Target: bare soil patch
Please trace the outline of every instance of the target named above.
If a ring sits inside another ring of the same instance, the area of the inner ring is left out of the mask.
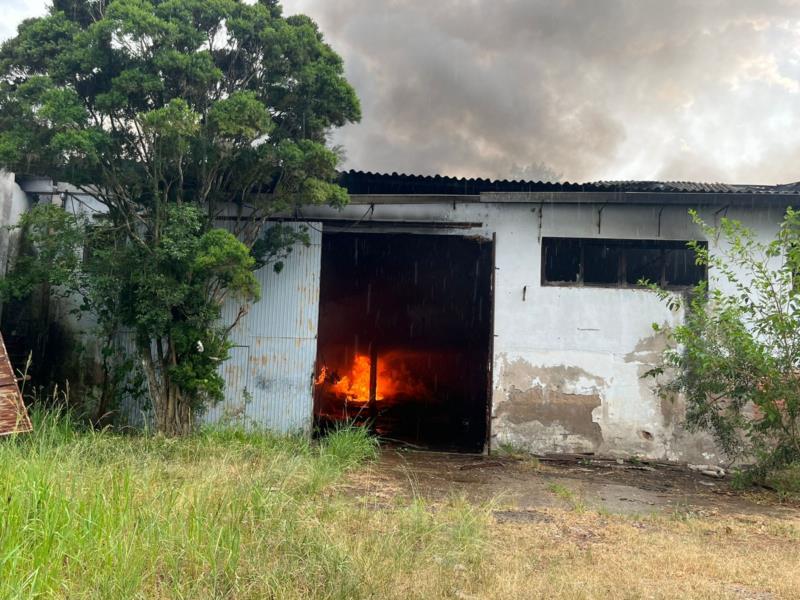
[[[448,503],[465,501],[488,516],[480,564],[439,575],[444,596],[464,599],[597,598],[683,598],[749,600],[794,599],[800,597],[800,506],[779,503],[777,495],[767,492],[745,493],[732,489],[729,480],[708,478],[681,467],[584,460],[546,461],[419,452],[385,449],[378,461],[348,475],[342,491],[376,514],[420,499],[434,511],[447,509]]]
[[[749,514],[796,517],[800,514],[800,504],[779,502],[776,496],[767,492],[743,492],[732,488],[729,478],[717,479],[696,473],[682,466],[671,466],[572,458],[542,462],[514,458],[385,449],[379,461],[351,475],[344,487],[348,493],[377,502],[391,502],[396,499],[415,497],[436,501],[458,496],[475,503],[494,502],[506,520],[532,518],[527,516],[509,517],[509,511],[519,511],[520,515],[543,508],[584,508],[611,514],[632,515],[665,514],[677,511],[696,514]]]

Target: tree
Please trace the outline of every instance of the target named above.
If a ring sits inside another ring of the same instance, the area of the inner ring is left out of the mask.
[[[710,431],[723,451],[733,460],[756,461],[755,476],[761,476],[800,459],[800,286],[797,278],[800,271],[800,213],[789,208],[774,240],[761,242],[754,233],[739,222],[724,218],[718,228],[708,226],[693,212],[693,216],[710,240],[717,240],[717,251],[712,253],[707,246],[692,242],[699,263],[708,266],[713,289],[703,282],[689,296],[684,324],[665,332],[672,342],[663,357],[663,363],[648,374],[656,379],[658,392],[669,399],[683,393],[687,402],[687,422],[691,428]],[[670,307],[676,309],[682,304],[672,294],[658,291]]]
[[[217,363],[227,357],[229,323],[219,323],[222,303],[233,298],[244,308],[259,295],[252,271],[277,256],[298,237],[278,228],[266,240],[262,234],[268,217],[299,204],[324,203],[339,206],[347,202],[346,192],[335,183],[337,154],[325,145],[329,130],[360,119],[359,101],[344,77],[341,58],[325,43],[316,25],[306,16],[284,17],[277,0],[259,0],[255,5],[233,0],[56,0],[48,15],[21,23],[16,37],[4,43],[0,52],[0,163],[11,170],[44,175],[71,184],[101,204],[104,210],[90,222],[73,222],[89,240],[93,258],[67,279],[107,329],[130,328],[135,332],[137,349],[147,380],[158,430],[170,435],[190,431],[195,412],[222,395]],[[71,231],[40,215],[49,232],[68,239]],[[220,219],[227,219],[231,231],[215,228]]]

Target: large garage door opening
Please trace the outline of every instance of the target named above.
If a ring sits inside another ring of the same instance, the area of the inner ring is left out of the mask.
[[[371,425],[382,438],[432,449],[479,452],[484,449],[488,433],[487,426],[492,326],[492,241],[458,236],[327,232],[323,236],[318,350],[315,386],[315,418],[321,431],[343,420]]]

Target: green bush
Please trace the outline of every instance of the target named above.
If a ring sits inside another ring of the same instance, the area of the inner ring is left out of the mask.
[[[739,222],[724,217],[717,228],[706,225],[694,212],[693,217],[709,239],[715,241],[713,249],[692,242],[699,263],[708,267],[710,284],[701,283],[683,301],[671,293],[653,288],[674,310],[685,308],[684,324],[664,332],[672,342],[663,357],[663,363],[647,374],[656,379],[658,392],[669,400],[682,393],[687,403],[687,422],[690,428],[710,431],[721,449],[734,461],[756,462],[748,476],[759,479],[800,459],[800,287],[797,276],[800,271],[800,214],[789,208],[774,239],[764,242]]]

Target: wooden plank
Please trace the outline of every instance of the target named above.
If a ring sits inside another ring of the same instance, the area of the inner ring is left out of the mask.
[[[0,436],[23,433],[32,431],[32,425],[4,345],[1,333],[0,336]]]

